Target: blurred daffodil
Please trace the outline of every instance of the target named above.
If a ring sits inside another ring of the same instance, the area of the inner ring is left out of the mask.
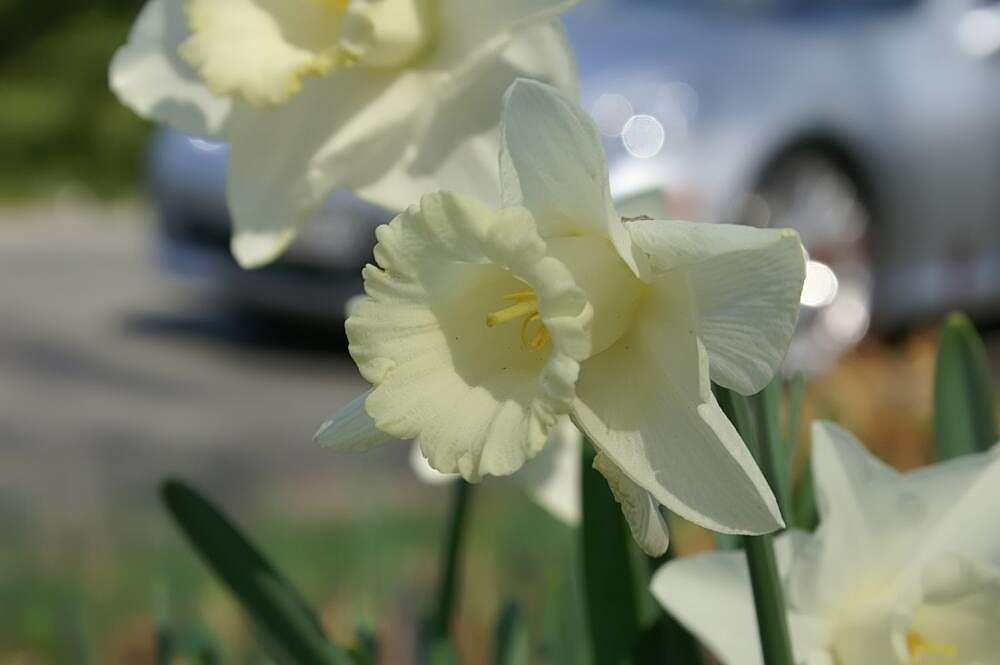
[[[361,198],[398,211],[427,191],[447,187],[483,196],[495,196],[498,112],[503,91],[519,74],[548,80],[569,92],[575,91],[575,67],[561,27],[552,19],[577,0],[205,0],[149,0],[110,66],[110,85],[122,100],[140,114],[191,134],[224,138],[232,143],[227,196],[234,223],[233,253],[243,266],[257,266],[275,259],[336,187],[351,187]]]
[[[789,625],[797,662],[808,665],[987,665],[1000,663],[1000,539],[995,508],[1000,497],[1000,448],[902,474],[879,461],[846,431],[829,423],[814,424],[812,465],[822,521],[815,534],[791,530],[777,538],[776,551],[786,593]],[[655,575],[651,588],[660,601],[727,665],[757,665],[762,664],[748,572],[743,552],[718,552],[670,562]]]
[[[711,394],[710,379],[746,394],[767,384],[781,361],[794,328],[804,272],[804,252],[794,231],[658,220],[622,220],[610,197],[606,159],[594,124],[578,106],[545,84],[520,79],[505,94],[501,156],[502,206],[498,212],[469,195],[433,193],[377,231],[376,264],[364,269],[366,297],[356,304],[347,323],[350,352],[373,389],[324,426],[318,439],[340,449],[364,449],[389,438],[415,439],[432,467],[476,481],[485,475],[510,475],[541,451],[558,419],[568,413],[599,450],[595,466],[607,477],[640,544],[650,553],[662,553],[668,542],[659,504],[709,528],[736,533],[766,533],[783,525],[773,496],[747,449]]]

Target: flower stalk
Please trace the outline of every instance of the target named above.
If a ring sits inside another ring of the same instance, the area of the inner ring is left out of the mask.
[[[434,611],[430,621],[428,635],[431,646],[448,639],[451,631],[451,622],[460,585],[459,568],[461,564],[461,554],[464,540],[466,517],[473,489],[471,484],[462,480],[454,482],[454,491],[441,566],[437,599]]]
[[[763,659],[767,665],[795,665],[791,648],[784,597],[778,572],[771,535],[745,537],[745,549],[750,575]],[[781,444],[779,440],[769,435],[771,428],[761,427],[762,440],[758,439],[752,411],[746,398],[730,390],[719,388],[718,393],[720,403],[724,411],[736,427],[773,490],[777,492],[777,471],[772,447]]]

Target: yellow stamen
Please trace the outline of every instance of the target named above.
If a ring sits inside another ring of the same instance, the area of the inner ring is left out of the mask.
[[[524,317],[521,326],[521,337],[522,343],[528,350],[537,350],[545,346],[551,339],[550,333],[541,321],[541,317],[538,308],[538,300],[534,292],[529,290],[504,295],[503,299],[515,303],[502,309],[489,313],[486,318],[486,326],[492,327]],[[539,326],[532,336],[529,329],[531,324],[537,322]]]
[[[907,634],[907,647],[911,657],[916,658],[923,654],[940,656],[948,658],[953,658],[957,656],[957,648],[953,645],[945,643],[940,643],[928,641],[918,633],[910,630]]]
[[[523,300],[507,307],[488,314],[486,318],[486,326],[491,327],[505,323],[524,316],[529,316],[537,313],[537,301],[527,300]]]

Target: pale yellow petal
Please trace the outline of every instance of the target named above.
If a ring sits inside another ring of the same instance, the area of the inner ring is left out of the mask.
[[[198,72],[213,92],[219,95],[239,95],[252,104],[271,105],[284,102],[301,88],[303,76],[325,74],[336,64],[337,44],[343,10],[331,3],[323,3],[312,0],[186,0],[186,8],[192,35],[180,47],[180,53]]]

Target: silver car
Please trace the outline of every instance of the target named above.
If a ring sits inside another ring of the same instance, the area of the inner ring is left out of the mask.
[[[955,307],[986,315],[1000,305],[1000,0],[792,0],[780,1],[584,0],[565,20],[579,62],[584,104],[605,136],[613,190],[622,213],[797,228],[810,254],[799,333],[788,358],[791,366],[818,369],[861,338],[870,327],[892,331]],[[245,303],[326,318],[342,317],[345,300],[360,290],[359,267],[369,260],[374,228],[392,215],[339,192],[283,259],[268,268],[241,272],[227,254],[228,226],[224,197],[226,146],[165,131],[158,135],[151,153],[151,181],[161,223],[160,252],[169,269]]]

